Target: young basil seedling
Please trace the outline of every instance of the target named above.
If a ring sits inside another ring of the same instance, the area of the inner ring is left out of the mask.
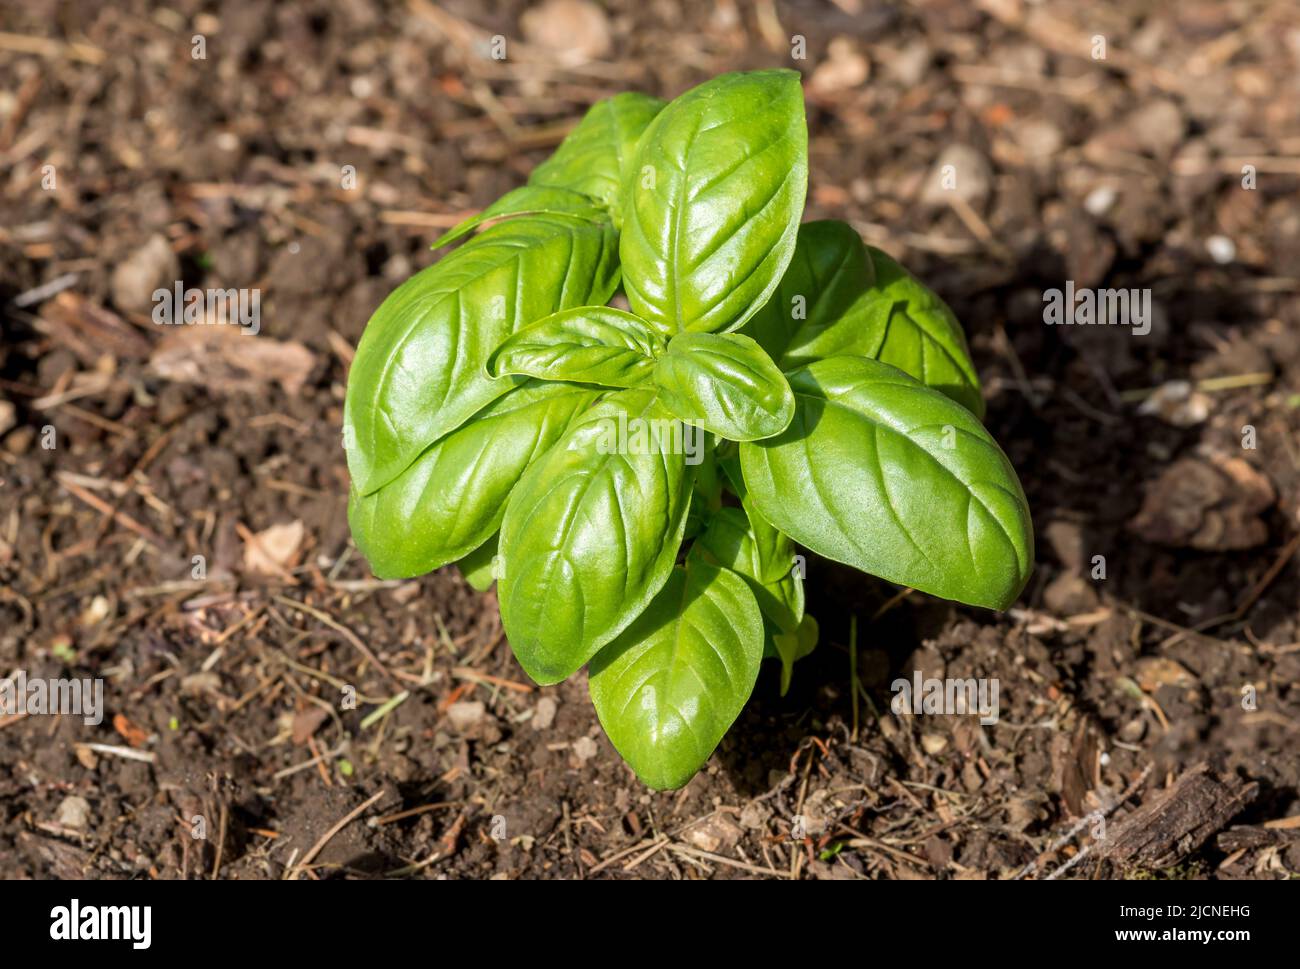
[[[590,695],[609,739],[646,784],[661,789],[684,785],[708,759],[753,692],[763,657],[779,659],[784,694],[795,662],[816,647],[818,623],[806,610],[802,548],[892,582],[961,602],[1000,610],[1015,600],[1033,567],[1030,513],[1013,467],[980,422],[985,406],[960,324],[937,296],[841,221],[800,223],[807,182],[807,132],[798,73],[780,70],[723,75],[668,102],[629,93],[598,103],[530,180],[437,242],[468,241],[394,291],[369,321],[348,380],[344,436],[352,482],[349,519],[355,541],[380,578],[409,577],[456,562],[475,589],[497,584],[504,628],[520,665],[538,684],[556,683],[589,664]],[[607,305],[621,284],[628,311]]]

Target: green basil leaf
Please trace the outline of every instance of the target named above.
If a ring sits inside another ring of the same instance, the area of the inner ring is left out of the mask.
[[[807,132],[799,73],[788,70],[725,74],[684,93],[662,110],[646,128],[627,173],[620,253],[625,289],[632,311],[665,332],[692,331],[714,332],[738,328],[768,299],[792,257],[807,186]]]
[[[647,126],[663,107],[664,100],[629,91],[596,103],[551,156],[534,170],[529,179],[529,185],[567,189],[595,199],[613,215],[618,226],[622,204],[621,188],[637,143]]]
[[[763,614],[783,631],[792,632],[797,628],[804,615],[805,597],[802,580],[793,570],[794,546],[787,537],[768,526],[765,532],[776,540],[771,547],[761,547],[751,526],[749,517],[744,509],[725,506],[710,516],[709,523],[692,548],[692,555],[705,554],[715,563],[737,573],[749,583]]]
[[[894,367],[861,357],[833,357],[810,364],[789,375],[799,405],[793,423],[780,437],[740,446],[744,480],[761,514],[797,542],[822,555],[891,581],[945,598],[997,609],[1011,605],[1027,580],[1033,561],[1032,523],[1025,499],[1011,463],[971,412]]]
[[[695,549],[705,549],[717,564],[746,576],[757,577],[762,571],[759,554],[749,528],[747,517],[742,509],[733,507],[718,508],[710,517],[708,525],[697,541]]]
[[[652,378],[655,358],[664,351],[666,344],[663,338],[632,314],[611,307],[589,306],[560,311],[516,332],[490,355],[487,362],[487,373],[493,377],[522,374],[550,380],[571,381],[621,388],[632,388],[646,383]]]
[[[723,483],[718,464],[716,446],[710,446],[705,449],[702,459],[696,468],[694,487],[697,497],[695,504],[699,505],[703,513],[709,513],[721,507]]]
[[[808,346],[829,329],[836,329],[847,338],[856,337],[862,343],[853,355],[872,356],[881,335],[866,324],[867,309],[875,279],[874,269],[861,238],[852,227],[837,220],[806,222],[799,227],[796,248],[791,262],[772,297],[748,322],[745,329],[785,371],[822,356]]]
[[[421,575],[461,558],[481,546],[500,527],[508,497],[530,463],[548,450],[574,419],[597,399],[597,391],[569,384],[531,381],[490,403],[474,419],[432,445],[408,468],[381,489],[363,497],[354,492],[349,503],[349,521],[355,543],[369,561],[374,574],[384,579]]]
[[[690,503],[683,533],[683,542],[693,539],[704,531],[708,524],[709,511],[706,504],[698,490],[694,494]]]
[[[376,491],[406,469],[427,446],[460,425],[489,402],[521,382],[521,377],[492,381],[482,369],[488,354],[516,329],[563,308],[606,302],[617,286],[616,235],[611,225],[546,215],[524,216],[497,224],[398,287],[374,313],[359,343],[349,376],[344,417],[345,444],[354,488],[362,495]]]
[[[880,250],[865,246],[856,231],[841,221],[819,221],[801,225],[794,258],[772,298],[745,328],[786,371],[832,355],[866,356],[898,367],[982,417],[986,408],[960,323],[941,299]]]
[[[795,631],[805,617],[805,592],[802,578],[792,569],[776,581],[753,587],[764,616],[777,628],[785,632]]]
[[[706,429],[728,440],[745,441],[769,437],[784,431],[793,417],[795,403],[786,378],[754,339],[738,334],[682,333],[670,340],[667,352],[658,358],[653,374],[662,404],[680,419]]]
[[[430,248],[438,249],[455,241],[482,225],[500,219],[529,214],[550,214],[581,219],[591,222],[603,221],[608,217],[600,203],[589,197],[567,189],[532,185],[524,185],[509,192],[478,214],[463,221],[435,241]]]
[[[620,755],[649,787],[661,790],[681,787],[702,767],[743,708],[756,682],[763,651],[763,627],[760,612],[745,582],[732,572],[697,561],[685,568],[675,567],[659,595],[629,628],[594,657],[589,674],[589,690],[601,724]]]
[[[748,522],[748,531],[757,553],[759,572],[753,577],[762,587],[752,584],[765,618],[785,633],[793,632],[805,617],[805,595],[802,570],[796,568],[796,554],[794,542],[770,523],[757,508],[744,483],[738,449],[718,460],[732,492],[741,500],[743,511]]]
[[[758,510],[744,483],[739,453],[739,449],[719,460],[731,491],[740,499],[749,524],[749,528],[764,567],[758,577],[764,582],[779,582],[794,567],[795,547],[790,538],[773,526]]]
[[[468,584],[478,592],[485,592],[495,584],[499,533],[497,533],[475,550],[469,553],[456,564]]]
[[[501,533],[499,596],[503,622],[514,653],[529,676],[543,685],[560,681],[578,669],[640,614],[668,578],[680,545],[691,495],[691,473],[686,461],[682,426],[657,404],[652,390],[627,390],[611,394],[577,420],[548,453],[525,473],[507,507]]]
[[[876,278],[872,311],[874,318],[884,317],[884,336],[873,358],[900,369],[954,400],[982,419],[986,411],[978,375],[971,361],[964,333],[957,318],[942,300],[881,250],[868,247]],[[825,355],[831,355],[833,344],[824,347]]]
[[[775,654],[782,664],[780,687],[780,695],[786,696],[791,682],[794,662],[810,654],[816,647],[819,637],[819,628],[814,616],[804,615],[796,631],[790,632],[774,632],[770,637]],[[855,683],[852,688],[857,688]]]
[[[724,507],[713,514],[707,532],[700,540],[721,565],[762,583],[777,583],[790,574],[794,563],[794,546],[788,537],[760,519],[762,527],[756,532],[750,510],[746,508]]]

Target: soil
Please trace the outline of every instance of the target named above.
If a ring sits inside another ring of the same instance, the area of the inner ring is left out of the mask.
[[[1089,4],[1087,22],[1066,2],[606,3],[427,3],[27,1],[0,14],[0,674],[104,678],[105,720],[0,714],[0,877],[877,878],[1141,877],[1288,879],[1300,874],[1300,437],[1300,14],[1287,4]],[[823,639],[783,698],[772,667],[707,768],[678,793],[649,793],[618,758],[596,723],[582,674],[555,688],[534,688],[511,656],[491,594],[475,594],[452,568],[405,583],[376,581],[348,538],[341,410],[348,363],[369,314],[394,285],[432,260],[431,238],[523,180],[592,101],[624,89],[671,96],[721,71],[793,64],[805,72],[811,135],[809,218],[844,218],[926,280],[964,320],[988,401],[988,425],[1019,471],[1035,518],[1039,566],[1017,606],[1000,614],[928,599],[810,557],[807,586]],[[1145,823],[1200,768],[1242,795],[1177,850],[1112,858],[1088,818]],[[261,331],[153,325],[149,294],[180,279],[187,287],[259,289]],[[1044,326],[1044,292],[1065,285],[1151,290],[1152,328]],[[892,681],[913,675],[997,679],[1000,719],[892,714]],[[932,190],[949,163],[957,191]],[[484,55],[503,36],[507,58]]]

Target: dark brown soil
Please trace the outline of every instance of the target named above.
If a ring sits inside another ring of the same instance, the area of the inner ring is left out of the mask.
[[[11,878],[550,877],[1010,878],[1043,876],[1089,852],[1061,875],[1286,879],[1300,875],[1300,282],[1300,14],[1289,4],[1094,4],[990,2],[608,3],[594,22],[516,3],[126,2],[27,0],[0,15],[0,674],[104,677],[107,715],[97,728],[70,717],[0,717],[0,876]],[[368,316],[391,287],[431,260],[430,239],[522,180],[592,100],[629,88],[670,96],[720,71],[794,63],[807,78],[812,170],[807,218],[844,217],[928,281],[965,321],[989,402],[988,424],[1019,470],[1035,515],[1040,563],[1018,606],[1002,615],[935,601],[812,559],[807,582],[824,641],[781,699],[775,669],[765,669],[751,703],[706,769],[679,793],[651,794],[636,781],[599,730],[581,675],[556,688],[533,688],[511,656],[491,596],[472,593],[452,568],[412,582],[379,583],[349,542],[340,416],[348,362]],[[1256,786],[1241,810],[1155,868],[1113,862],[1091,826],[1063,839],[1091,811],[1119,826],[1200,763],[1226,783]],[[179,278],[188,286],[260,288],[262,333],[151,325],[148,293]],[[1150,288],[1153,331],[1043,325],[1043,292],[1072,279],[1077,287]],[[919,669],[927,677],[995,677],[1001,720],[891,714],[891,681]],[[251,567],[249,546],[278,548],[267,528],[291,524],[283,566]],[[943,164],[959,172],[958,202],[926,194]],[[1151,393],[1171,381],[1203,381],[1182,406]],[[598,58],[575,64],[545,46],[554,33]],[[505,62],[483,56],[494,34],[508,38]],[[790,61],[791,36],[806,37],[807,60]],[[369,715],[401,691],[408,697],[385,716]],[[344,685],[356,689],[356,709],[339,708]]]

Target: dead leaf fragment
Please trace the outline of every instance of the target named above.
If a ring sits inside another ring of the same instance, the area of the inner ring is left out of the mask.
[[[292,742],[297,746],[305,745],[315,733],[329,718],[329,713],[323,708],[313,705],[294,714],[291,732]]]
[[[304,525],[299,519],[289,523],[274,525],[260,532],[246,535],[244,547],[244,567],[246,571],[282,577],[296,562],[304,538]]]
[[[928,732],[921,735],[921,744],[926,753],[933,756],[941,753],[948,747],[948,739],[942,734]]]
[[[167,238],[155,233],[141,246],[116,265],[109,282],[114,302],[123,311],[145,313],[152,309],[152,295],[157,289],[171,287],[180,275],[179,260]]]
[[[191,696],[199,696],[207,694],[219,694],[221,685],[220,675],[212,671],[200,671],[183,677],[181,681],[181,689],[184,694]]]
[[[601,8],[588,0],[546,0],[542,4],[527,10],[522,16],[520,22],[522,31],[527,41],[556,55],[561,62],[573,65],[585,63],[605,57],[611,49],[610,27],[607,15]]]
[[[288,396],[297,396],[315,365],[315,356],[306,346],[296,341],[275,340],[264,335],[253,335],[239,326],[195,324],[162,327],[164,335],[149,358],[150,369],[165,380],[202,385],[215,393],[255,392],[268,384],[278,383]]]
[[[1275,503],[1276,495],[1269,480],[1240,458],[1215,457],[1210,459],[1186,458],[1176,461],[1147,486],[1143,505],[1130,524],[1131,529],[1149,542],[1174,547],[1186,547],[1214,551],[1251,548],[1264,543],[1268,537],[1267,526],[1259,516]]]
[[[1208,418],[1212,405],[1211,398],[1206,394],[1196,390],[1191,382],[1183,380],[1174,380],[1161,384],[1138,408],[1138,414],[1155,416],[1167,423],[1179,427],[1189,427],[1202,423]]]
[[[150,343],[147,337],[116,314],[75,292],[62,292],[42,307],[37,328],[74,354],[85,366],[94,366],[105,353],[120,359],[145,359],[150,353]]]
[[[1197,678],[1177,661],[1166,657],[1143,657],[1136,662],[1135,678],[1142,689],[1148,692],[1155,692],[1160,686],[1172,686],[1180,688],[1189,688],[1197,685]]]
[[[814,71],[809,81],[809,87],[815,93],[827,95],[858,87],[867,81],[870,73],[869,63],[852,39],[845,37],[835,37],[828,45],[827,57]]]
[[[147,743],[148,733],[128,719],[124,714],[119,713],[114,715],[112,722],[115,730],[124,738],[128,745],[134,748],[141,748]]]
[[[691,826],[685,833],[685,840],[696,847],[715,854],[725,854],[734,849],[743,835],[742,829],[734,822],[724,815],[718,814],[704,819]]]
[[[1072,735],[1058,734],[1053,738],[1050,748],[1054,784],[1061,794],[1063,802],[1073,817],[1081,817],[1089,812],[1088,794],[1100,785],[1100,739],[1089,718],[1081,717]]]

